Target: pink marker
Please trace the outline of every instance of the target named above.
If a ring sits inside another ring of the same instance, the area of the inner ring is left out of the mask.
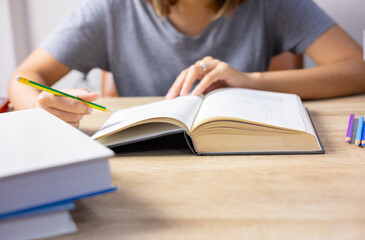
[[[349,143],[351,142],[351,138],[353,133],[354,119],[354,114],[351,114],[350,116],[348,128],[346,138],[346,142]]]

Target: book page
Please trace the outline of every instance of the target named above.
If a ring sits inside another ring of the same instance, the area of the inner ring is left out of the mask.
[[[212,118],[222,117],[225,118],[236,118],[251,122],[263,124],[302,131],[306,131],[306,130],[298,104],[302,104],[298,95],[254,90],[249,89],[229,88],[222,88],[214,91],[205,96],[204,100],[194,123],[194,125],[198,125],[202,121]]]
[[[190,130],[193,124],[194,120],[202,102],[202,97],[189,95],[183,97],[179,97],[172,100],[165,100],[152,103],[130,108],[117,111],[113,113],[110,117],[104,124],[91,138],[96,139],[100,137],[119,130],[131,125],[145,120],[157,118],[170,118],[175,119],[181,122],[185,125],[188,130]]]

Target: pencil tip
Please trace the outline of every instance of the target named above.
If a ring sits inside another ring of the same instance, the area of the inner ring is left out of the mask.
[[[16,77],[15,75],[15,80],[18,81],[20,80],[20,76],[18,74]]]

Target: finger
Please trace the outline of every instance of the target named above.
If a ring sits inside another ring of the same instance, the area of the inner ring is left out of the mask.
[[[61,110],[66,112],[78,114],[90,114],[92,110],[89,106],[84,103],[81,102],[67,97],[60,96],[56,96],[52,94],[41,92],[40,97],[39,96],[38,101],[40,105],[45,106],[49,108],[53,108]]]
[[[191,88],[194,83],[198,78],[199,74],[201,74],[201,67],[196,66],[198,65],[193,65],[191,66],[190,66],[187,72],[185,79],[183,79],[183,82],[182,87],[180,92],[180,96],[184,96],[188,94]]]
[[[62,91],[66,93],[80,98],[84,100],[85,101],[96,101],[99,97],[100,96],[96,93],[90,92],[89,90],[85,89],[63,89]]]
[[[194,65],[190,67],[183,85],[180,95],[184,96],[185,95],[189,92],[192,86],[197,79],[201,79],[208,73],[216,68],[220,63],[220,61],[212,58],[213,57],[206,57],[201,61],[197,61]],[[206,67],[205,72],[204,70],[200,63],[202,62],[203,61]]]
[[[84,89],[71,89],[69,91],[67,90],[66,89],[66,93],[68,93],[75,96],[80,98],[85,101],[91,102],[95,101],[99,99],[99,94],[88,91],[90,90]],[[86,111],[88,111],[84,114],[91,114],[93,110],[94,109],[89,106]]]
[[[172,99],[176,97],[180,92],[182,87],[183,81],[185,78],[187,71],[187,69],[186,69],[182,71],[176,79],[175,81],[169,90],[166,96],[167,99]]]
[[[40,105],[40,107],[57,117],[66,122],[71,123],[77,123],[82,119],[84,115],[80,114],[75,114],[63,111],[58,109],[52,108],[45,106]]]
[[[172,99],[176,97],[179,93],[183,96],[187,94],[196,80],[203,77],[205,73],[199,62],[204,61],[205,64],[206,62],[207,70],[205,71],[209,71],[215,67],[219,62],[219,60],[217,60],[209,56],[207,56],[201,60],[197,61],[194,65],[188,68],[181,72],[170,89],[166,95],[166,99]],[[195,72],[196,73],[192,72],[192,68],[194,68]],[[187,81],[186,80],[187,78],[191,79]],[[188,76],[186,75],[191,74]]]
[[[215,68],[217,67],[217,65],[221,63],[221,61],[213,58],[209,56],[204,58],[203,59],[196,62],[196,64],[201,70],[202,74],[199,76],[201,77],[200,79],[204,77],[204,76]],[[205,66],[206,64],[206,68],[205,73],[203,68],[203,66],[202,68],[201,62],[204,62]]]
[[[214,58],[210,56],[207,56],[203,58],[202,61],[209,61],[214,60]]]
[[[215,68],[203,77],[203,78],[200,82],[195,88],[191,94],[197,96],[201,94],[210,86],[215,82],[219,80],[220,78],[221,73],[220,69],[216,68]]]
[[[227,84],[224,83],[223,80],[219,80],[217,81],[216,81],[211,85],[204,90],[202,94],[205,95],[212,91],[216,90],[217,89],[227,87]]]
[[[80,89],[81,90],[76,92],[75,91],[75,96],[76,96],[84,100],[85,101],[95,101],[99,99],[99,95],[96,93],[89,92],[87,89]],[[76,89],[76,90],[80,90],[78,89]]]
[[[67,112],[79,114],[90,114],[92,110],[88,105],[77,100],[67,97],[60,96],[56,96],[52,94],[46,92],[42,92],[39,97],[38,100],[39,103],[44,106],[61,110]],[[67,91],[67,93],[76,95],[75,93],[85,94],[84,92],[74,91]],[[96,96],[92,96],[93,98]]]

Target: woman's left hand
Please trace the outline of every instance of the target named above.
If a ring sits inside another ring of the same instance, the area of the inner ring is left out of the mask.
[[[235,69],[227,63],[211,57],[206,57],[203,59],[198,61],[193,65],[186,69],[182,71],[176,79],[172,86],[169,90],[166,96],[167,99],[172,99],[179,95],[183,96],[187,95],[190,91],[194,82],[198,79],[202,80],[199,83],[192,92],[193,95],[205,94],[209,92],[218,88],[229,87],[248,87],[249,76],[247,73],[241,72]]]

